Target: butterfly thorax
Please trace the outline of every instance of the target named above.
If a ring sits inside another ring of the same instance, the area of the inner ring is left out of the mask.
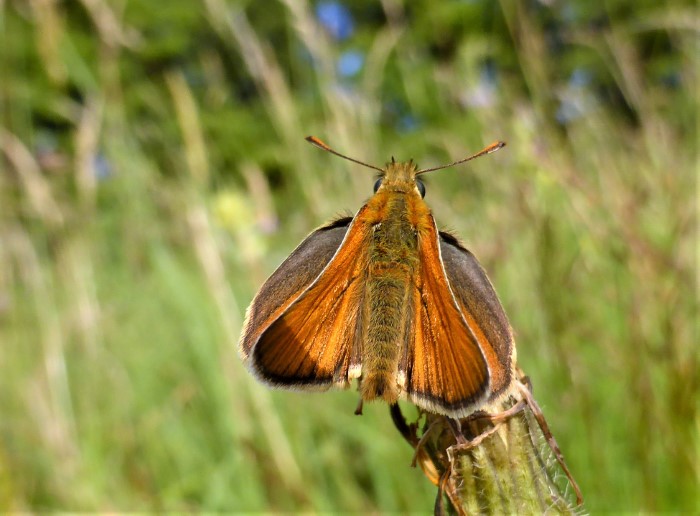
[[[399,164],[385,176],[382,186],[368,204],[369,217],[365,220],[372,225],[369,247],[369,267],[367,272],[365,314],[364,312],[361,392],[363,400],[382,398],[391,403],[395,403],[403,386],[399,373],[399,364],[407,351],[406,334],[409,322],[405,318],[412,312],[407,308],[412,299],[411,289],[419,267],[418,247],[420,230],[419,221],[429,211],[416,189],[411,168],[416,169],[411,163]]]

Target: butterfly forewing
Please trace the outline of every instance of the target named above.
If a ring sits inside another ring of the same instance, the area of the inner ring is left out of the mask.
[[[276,385],[329,387],[332,383],[347,382],[352,357],[359,357],[356,347],[361,345],[359,335],[360,334],[364,288],[363,276],[367,269],[367,253],[362,251],[367,247],[368,232],[361,225],[351,225],[341,246],[321,273],[303,293],[280,313],[264,330],[253,347],[251,359],[253,369],[262,378]]]
[[[248,309],[240,342],[240,352],[244,359],[247,359],[253,346],[263,331],[292,303],[298,298],[319,275],[337,251],[347,231],[352,218],[343,218],[316,230],[305,239],[278,268],[263,285]]]
[[[440,260],[437,230],[431,215],[429,227],[422,233],[419,242],[420,272],[415,280],[415,287],[412,304],[413,315],[408,333],[407,392],[412,401],[423,408],[456,417],[467,415],[489,394],[489,372],[485,358],[454,298]]]

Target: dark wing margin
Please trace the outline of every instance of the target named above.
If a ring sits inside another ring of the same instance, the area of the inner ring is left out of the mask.
[[[477,339],[488,363],[491,377],[491,401],[501,395],[510,387],[513,376],[515,347],[512,329],[496,293],[486,273],[472,253],[463,247],[455,237],[445,232],[440,232],[440,248],[443,265],[453,293],[462,311],[468,325]]]

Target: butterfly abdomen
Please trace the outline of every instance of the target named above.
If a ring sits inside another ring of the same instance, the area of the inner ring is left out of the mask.
[[[364,400],[381,398],[390,403],[395,403],[399,395],[399,387],[397,378],[400,355],[405,343],[407,304],[410,298],[411,279],[415,273],[417,265],[417,238],[405,215],[406,207],[401,195],[387,208],[390,215],[380,224],[375,227],[370,248],[371,255],[367,281],[366,327],[364,333],[362,364],[361,395]]]
[[[403,337],[401,304],[406,292],[406,282],[397,271],[389,272],[386,268],[383,273],[375,270],[374,278],[368,283],[369,315],[363,354],[362,397],[367,400],[382,398],[393,404],[398,398],[396,377],[399,357],[399,343]]]

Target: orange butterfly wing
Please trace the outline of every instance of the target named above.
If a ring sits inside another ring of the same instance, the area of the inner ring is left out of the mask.
[[[263,331],[287,309],[315,280],[334,256],[342,242],[352,219],[348,217],[337,220],[312,232],[288,257],[265,282],[251,303],[247,311],[239,346],[240,353],[244,360],[248,360],[251,349]]]
[[[406,362],[400,365],[399,378],[405,375],[407,396],[417,405],[427,410],[448,415],[455,418],[467,416],[486,400],[490,392],[490,374],[484,354],[459,307],[450,286],[441,261],[437,229],[432,215],[428,215],[430,223],[421,228],[419,240],[419,254],[420,272],[416,275],[412,301],[412,317],[408,333]]]
[[[261,380],[278,386],[299,387],[328,387],[334,383],[347,383],[354,365],[359,373],[364,282],[368,260],[366,249],[370,233],[366,224],[362,223],[363,207],[351,223],[344,240],[331,260],[311,285],[295,300],[285,308],[264,328],[252,346],[250,360],[252,369]]]

